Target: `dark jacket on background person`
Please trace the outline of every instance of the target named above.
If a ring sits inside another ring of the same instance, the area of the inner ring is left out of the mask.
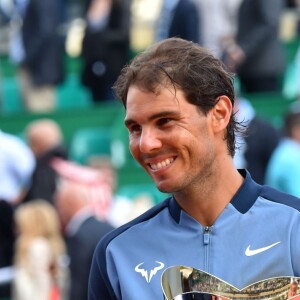
[[[0,268],[6,268],[12,266],[14,253],[14,244],[15,240],[14,223],[14,219],[13,208],[5,199],[0,199]],[[0,299],[9,299],[11,295],[11,282],[2,282],[0,277]]]
[[[91,90],[94,101],[105,100],[109,100],[113,96],[111,89],[114,82],[117,78],[122,68],[129,61],[130,33],[130,15],[131,0],[113,0],[110,14],[108,18],[108,23],[104,28],[98,29],[90,27],[88,22],[82,45],[82,56],[83,62],[82,79],[82,83]]]
[[[70,260],[70,268],[71,280],[70,293],[69,300],[87,300],[88,290],[88,281],[91,263],[94,251],[99,240],[107,233],[113,229],[111,225],[106,222],[100,221],[93,216],[86,218],[73,235],[66,235],[67,250]]]
[[[50,84],[58,84],[64,79],[64,45],[62,36],[59,33],[59,27],[61,23],[61,5],[58,0],[29,0],[26,12],[24,17],[22,29],[22,34],[25,52],[25,58],[22,65],[30,74],[34,85],[39,86]]]
[[[273,152],[278,144],[280,139],[280,135],[274,127],[267,121],[262,118],[255,116],[251,121],[249,125],[247,130],[247,134],[245,138],[246,145],[245,158],[247,162],[247,168],[251,174],[252,178],[259,184],[265,184],[265,177],[267,166]]]
[[[180,37],[184,39],[198,43],[200,43],[199,36],[200,36],[199,31],[200,16],[197,8],[195,4],[191,1],[184,0],[180,0],[177,5],[175,9],[172,21],[170,26],[169,33],[169,37],[176,37],[174,36]]]
[[[279,27],[282,14],[284,10],[284,0],[278,0],[266,1],[264,0],[243,0],[240,7],[238,17],[238,22],[237,43],[243,50],[246,56],[246,60],[242,63],[238,69],[238,76],[259,78],[272,77],[281,75],[285,68],[285,56],[283,46],[279,37]]]
[[[56,190],[57,182],[57,175],[56,171],[52,168],[50,164],[53,158],[58,158],[67,159],[68,154],[64,146],[60,145],[48,151],[38,158],[37,158],[35,170],[34,170],[31,181],[31,186],[24,200],[25,202],[30,201],[36,199],[43,199],[48,201],[53,204],[53,197]]]

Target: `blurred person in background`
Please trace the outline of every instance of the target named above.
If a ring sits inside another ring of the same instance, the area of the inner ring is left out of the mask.
[[[13,270],[12,266],[14,249],[14,245],[15,237],[14,228],[13,211],[12,207],[8,205],[4,200],[0,200],[0,299],[5,299],[10,298],[11,294],[11,282],[13,275]]]
[[[113,228],[108,222],[97,219],[92,209],[88,190],[88,186],[68,180],[63,179],[57,192],[55,198],[55,203],[60,217],[61,223],[64,229],[64,235],[67,247],[67,251],[70,261],[70,289],[69,300],[87,300],[88,280],[89,272],[94,251],[98,242],[105,234],[113,229]]]
[[[155,36],[155,40],[158,41],[171,37],[179,37],[191,41],[199,43],[200,41],[200,37],[199,30],[201,22],[200,21],[200,16],[194,1],[190,0],[163,0],[162,3],[160,15],[159,15],[155,29],[156,33]]]
[[[3,98],[2,83],[2,77],[1,66],[0,68],[0,111],[2,111],[3,107]]]
[[[201,46],[209,49],[216,57],[221,58],[223,51],[223,45],[227,39],[231,39],[235,36],[237,29],[237,19],[238,11],[240,4],[242,0],[209,0],[211,1],[203,0],[194,0],[198,8],[201,21],[200,24],[199,31],[201,39]]]
[[[127,217],[132,207],[132,200],[126,197],[121,196],[117,195],[118,180],[118,176],[117,171],[113,164],[111,159],[109,156],[99,155],[95,155],[90,157],[87,163],[88,166],[98,171],[102,174],[105,181],[110,190],[111,199],[110,202],[110,206],[107,215],[107,219],[114,227],[118,227],[122,225],[128,221]]]
[[[289,111],[285,116],[284,123],[284,136],[274,152],[267,167],[266,180],[267,184],[280,190],[291,194],[300,197],[300,109],[296,106],[297,109]]]
[[[10,2],[10,10],[5,13],[10,22],[10,26],[9,49],[9,57],[11,62],[17,66],[23,61],[25,57],[25,53],[23,40],[22,33],[22,25],[24,17],[29,0],[15,0]]]
[[[50,119],[40,119],[30,122],[25,129],[25,133],[26,139],[35,156],[36,164],[31,180],[31,185],[24,199],[25,202],[41,198],[53,203],[53,196],[56,190],[57,184],[57,174],[51,165],[51,161],[55,158],[59,157],[60,158],[67,159],[68,155],[67,150],[64,144],[62,131],[58,123]]]
[[[111,198],[110,205],[107,216],[106,220],[115,227],[118,227],[128,222],[144,212],[150,208],[154,205],[154,200],[150,196],[145,193],[133,198],[126,196],[118,194],[118,175],[117,171],[112,162],[111,158],[103,155],[103,156],[91,156],[88,162],[88,166],[94,169],[99,171],[103,176],[110,189],[111,193]]]
[[[64,80],[64,46],[63,39],[59,32],[62,23],[61,0],[28,0],[23,19],[21,30],[22,41],[24,49],[24,56],[20,63],[19,71],[22,95],[26,109],[31,112],[47,112],[56,109],[56,86]]]
[[[112,86],[124,64],[129,60],[129,45],[131,9],[131,0],[87,0],[86,5],[86,28],[82,43],[82,55],[83,66],[82,73],[82,83],[91,91],[93,102],[99,102],[113,99]]]
[[[242,0],[238,13],[237,34],[233,39],[228,39],[224,45],[223,60],[229,70],[237,73],[241,83],[242,92],[273,92],[281,90],[281,77],[285,71],[286,63],[286,59],[283,46],[279,36],[279,30],[281,18],[285,5],[284,0]]]
[[[0,199],[7,201],[10,205],[14,206],[21,201],[28,189],[31,183],[31,176],[35,167],[35,161],[34,154],[31,149],[20,137],[0,130],[0,183]]]
[[[300,46],[299,44],[295,58],[296,75],[296,87],[297,85],[296,92],[296,96],[300,104]]]
[[[68,276],[69,276],[66,257],[66,247],[60,231],[59,221],[57,213],[53,206],[46,201],[42,200],[38,200],[33,202],[22,204],[17,208],[15,215],[15,220],[18,237],[16,241],[15,250],[14,268],[15,270],[13,281],[13,300],[31,300],[35,299],[42,300],[65,300],[68,293]]]
[[[14,241],[15,240],[13,216],[15,207],[23,198],[29,187],[32,174],[35,164],[34,156],[30,148],[18,137],[0,130],[0,213],[0,272],[3,271],[12,265]],[[10,297],[10,292],[9,281],[3,284],[0,277],[0,297]]]
[[[250,172],[253,179],[260,184],[265,184],[265,178],[267,166],[273,152],[279,143],[280,137],[279,131],[267,120],[257,114],[254,108],[249,100],[240,96],[236,98],[235,106],[236,116],[238,121],[244,124],[245,128],[245,134],[242,136],[237,134],[237,149],[234,158],[234,162],[237,169],[245,168]]]

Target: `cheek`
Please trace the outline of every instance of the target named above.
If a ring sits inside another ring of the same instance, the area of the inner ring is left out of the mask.
[[[133,157],[136,158],[138,156],[139,150],[139,143],[137,139],[130,137],[129,140],[129,149]]]
[[[205,127],[204,129],[194,134],[192,138],[190,138],[189,143],[189,147],[193,153],[198,158],[212,153],[213,151],[213,146],[211,137],[208,131]]]

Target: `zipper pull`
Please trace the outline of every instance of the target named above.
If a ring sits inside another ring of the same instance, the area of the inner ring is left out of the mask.
[[[204,245],[208,245],[210,240],[210,227],[206,226],[204,229]]]

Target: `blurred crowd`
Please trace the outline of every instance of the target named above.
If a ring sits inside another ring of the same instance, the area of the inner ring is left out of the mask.
[[[12,298],[17,300],[29,299],[87,299],[87,286],[90,264],[95,247],[100,238],[113,229],[122,225],[151,207],[154,203],[152,197],[140,195],[133,199],[116,194],[117,174],[109,156],[91,156],[84,165],[71,161],[68,157],[68,151],[64,143],[64,139],[60,126],[51,119],[42,118],[31,122],[24,129],[24,138],[0,131],[0,282],[0,299]]]
[[[57,97],[56,88],[63,83],[67,75],[65,59],[66,55],[78,57],[81,63],[79,72],[80,84],[87,89],[93,102],[110,101],[113,97],[112,86],[122,67],[139,51],[156,41],[172,36],[177,36],[197,42],[211,50],[213,54],[222,59],[229,71],[234,72],[238,77],[244,92],[281,91],[283,78],[288,66],[287,55],[282,43],[299,37],[299,0],[250,1],[242,0],[215,1],[193,0],[95,0],[77,1],[57,0],[53,1],[15,0],[0,0],[0,16],[1,26],[8,28],[8,40],[7,53],[9,60],[16,68],[16,74],[24,108],[31,112],[42,112],[55,110],[57,106]]]
[[[97,0],[78,1],[80,10],[71,21],[67,2],[61,0],[0,0],[1,26],[8,26],[10,30],[7,54],[11,63],[15,65],[24,107],[30,113],[50,112],[56,109],[56,88],[66,77],[65,55],[75,55],[82,61],[80,76],[81,83],[90,91],[92,101],[96,103],[110,101],[113,97],[112,86],[123,66],[138,52],[154,42],[173,36],[177,36],[196,42],[210,49],[214,55],[221,59],[229,71],[235,73],[239,86],[236,90],[236,115],[245,123],[245,135],[237,137],[238,150],[235,158],[236,168],[247,168],[258,183],[271,186],[300,197],[300,102],[296,100],[282,116],[283,125],[279,128],[259,115],[247,97],[247,93],[264,92],[282,92],[283,76],[289,63],[283,44],[286,36],[300,40],[300,21],[296,18],[293,26],[283,18],[287,11],[293,11],[293,16],[300,14],[300,1],[266,0]],[[117,194],[118,174],[109,156],[93,156],[82,166],[70,160],[62,129],[54,120],[43,118],[34,121],[27,125],[22,138],[3,131],[0,126],[0,299],[87,300],[87,283],[91,259],[98,240],[111,230],[122,225],[152,206],[153,200],[143,196],[137,199],[130,199]],[[295,75],[298,88],[294,95],[300,99],[300,46],[297,53],[291,60],[296,67]],[[1,69],[0,65],[0,88],[1,84]]]

